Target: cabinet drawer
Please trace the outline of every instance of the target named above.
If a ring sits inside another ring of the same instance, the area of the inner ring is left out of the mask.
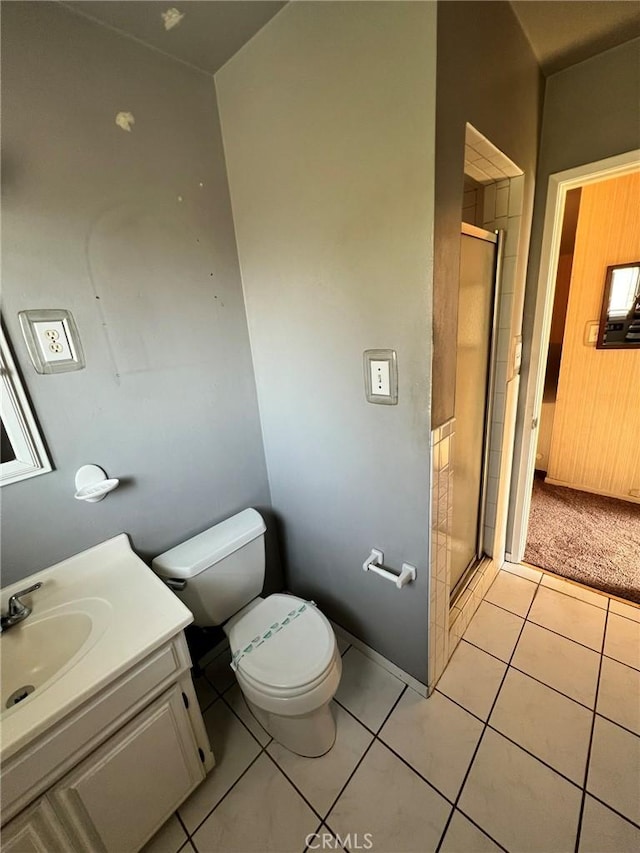
[[[184,638],[181,634],[172,641],[154,652],[58,724],[49,732],[8,761],[3,767],[1,796],[3,820],[8,820],[51,785],[133,716],[147,703],[190,667],[190,659]]]
[[[179,686],[174,685],[68,774],[48,795],[74,843],[74,849],[97,853],[136,853],[204,777],[205,773]]]

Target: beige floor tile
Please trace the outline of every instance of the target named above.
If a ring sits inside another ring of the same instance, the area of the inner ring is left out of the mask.
[[[407,690],[384,726],[379,737],[419,772],[444,795],[453,801],[458,793],[483,729],[484,724],[437,691],[427,700],[411,690]]]
[[[614,809],[635,822],[640,824],[640,741],[639,737],[596,715],[590,761],[587,790]]]
[[[342,660],[343,669],[340,685],[335,697],[338,702],[345,707],[373,731],[377,731],[405,686],[403,683],[353,646],[345,654]]]
[[[636,853],[640,848],[640,830],[592,798],[587,795],[585,802],[579,849],[579,853]]]
[[[615,599],[611,599],[609,608],[610,612],[630,619],[637,622],[640,622],[640,606],[629,603],[629,604],[621,602]]]
[[[502,571],[506,571],[537,583],[538,583],[544,574],[540,571],[527,565],[510,563],[506,562],[502,567]]]
[[[516,853],[551,853],[568,853],[574,849],[582,791],[489,728],[484,736],[460,800],[460,809],[504,847]]]
[[[573,699],[592,708],[594,707],[600,657],[597,653],[559,635],[531,623],[526,623],[512,662],[513,666],[563,693]]]
[[[194,835],[194,841],[199,853],[212,853],[217,850],[226,853],[300,853],[307,845],[307,837],[316,832],[319,824],[317,817],[278,768],[267,755],[262,754],[228,795]]]
[[[604,716],[640,735],[640,671],[603,656],[597,703],[597,711]]]
[[[230,650],[227,648],[210,663],[206,667],[204,672],[207,679],[216,689],[221,694],[235,683],[237,683],[233,671],[230,666],[231,656]]]
[[[236,684],[224,693],[224,699],[256,738],[262,746],[265,746],[273,739],[257,721],[249,709],[239,686],[240,685]]]
[[[401,853],[423,853],[435,850],[449,815],[452,806],[381,743],[376,740],[327,818],[328,825],[340,836],[357,833],[360,839],[367,833],[371,833],[374,851]]]
[[[218,693],[209,682],[204,675],[192,678],[199,706],[202,711],[206,710],[218,697]]]
[[[176,816],[174,814],[142,849],[141,853],[178,853],[187,840],[187,834]]]
[[[268,748],[268,752],[316,810],[324,817],[374,737],[346,711],[333,702],[333,712],[336,718],[337,730],[336,742],[331,750],[323,756],[316,758],[306,758],[296,755],[279,744],[274,740]]]
[[[179,813],[190,834],[214,807],[259,753],[261,748],[245,727],[229,709],[223,701],[219,699],[204,713],[204,719],[215,758],[217,763],[205,779],[179,808]]]
[[[506,664],[463,640],[459,644],[436,688],[482,719],[486,720],[506,670]]]
[[[312,853],[312,851],[339,851],[347,848],[336,836],[329,826],[323,823],[319,828],[312,838],[309,839],[308,853]],[[366,837],[355,840],[358,845],[357,849],[370,849],[371,841]]]
[[[615,614],[610,613],[608,619],[604,651],[605,655],[640,670],[640,623]]]
[[[510,668],[489,721],[490,725],[581,786],[583,785],[593,716],[593,712],[516,670]]]
[[[500,849],[491,839],[482,832],[460,812],[456,810],[453,816],[440,849],[441,853],[499,853]]]
[[[574,641],[600,652],[602,648],[606,615],[605,610],[541,585],[528,617],[530,621],[554,631]]]
[[[505,571],[500,571],[485,596],[485,600],[490,602],[520,616],[526,617],[528,611],[537,589],[537,584],[533,582]]]
[[[606,610],[608,606],[609,599],[606,595],[598,593],[579,584],[570,582],[562,578],[552,575],[544,574],[542,581],[542,586],[552,589]]]
[[[464,635],[464,639],[503,660],[508,662],[516,645],[524,620],[520,617],[506,611],[483,600],[479,607]]]

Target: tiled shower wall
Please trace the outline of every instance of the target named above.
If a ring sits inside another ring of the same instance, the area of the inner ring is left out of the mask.
[[[512,375],[514,338],[512,334],[518,246],[520,233],[524,175],[505,178],[484,185],[482,227],[490,231],[505,230],[500,297],[498,308],[498,328],[488,467],[487,496],[484,537],[486,552],[492,557],[483,561],[451,608],[450,604],[451,530],[455,459],[455,418],[431,432],[432,502],[431,510],[432,528],[430,603],[429,666],[428,689],[433,690],[456,646],[504,560],[504,528],[506,524],[507,486],[500,490],[500,483],[509,484],[511,469],[511,453],[503,453],[503,449],[512,446],[512,423],[517,395],[518,377]]]

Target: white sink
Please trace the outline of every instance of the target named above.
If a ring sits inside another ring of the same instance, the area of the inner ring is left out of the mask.
[[[59,606],[38,615],[33,614],[20,623],[4,631],[0,639],[0,702],[2,715],[19,707],[24,702],[47,687],[54,677],[61,674],[91,648],[107,627],[110,607],[107,603],[98,599],[85,599],[66,605]]]
[[[1,760],[5,761],[142,659],[188,625],[194,619],[185,606],[132,550],[126,535],[122,534],[20,581],[1,591],[2,612],[6,612],[10,596],[37,582],[43,585],[23,600],[33,610],[26,620],[0,633],[0,711],[2,723]]]

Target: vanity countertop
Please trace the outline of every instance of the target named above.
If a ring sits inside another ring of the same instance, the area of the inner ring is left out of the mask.
[[[22,626],[48,621],[51,626],[62,625],[70,613],[75,620],[83,620],[85,613],[91,620],[90,635],[82,646],[56,674],[19,703],[8,709],[3,708],[1,717],[2,739],[1,757],[4,761],[93,696],[104,687],[193,622],[193,615],[182,603],[133,551],[126,533],[113,538],[28,577],[2,590],[2,607],[4,613],[9,596],[39,581],[43,586],[29,597],[32,613],[24,622],[5,631],[0,637],[0,656],[4,659],[5,653],[19,656],[20,633]],[[52,629],[46,643],[61,642],[58,629]]]

